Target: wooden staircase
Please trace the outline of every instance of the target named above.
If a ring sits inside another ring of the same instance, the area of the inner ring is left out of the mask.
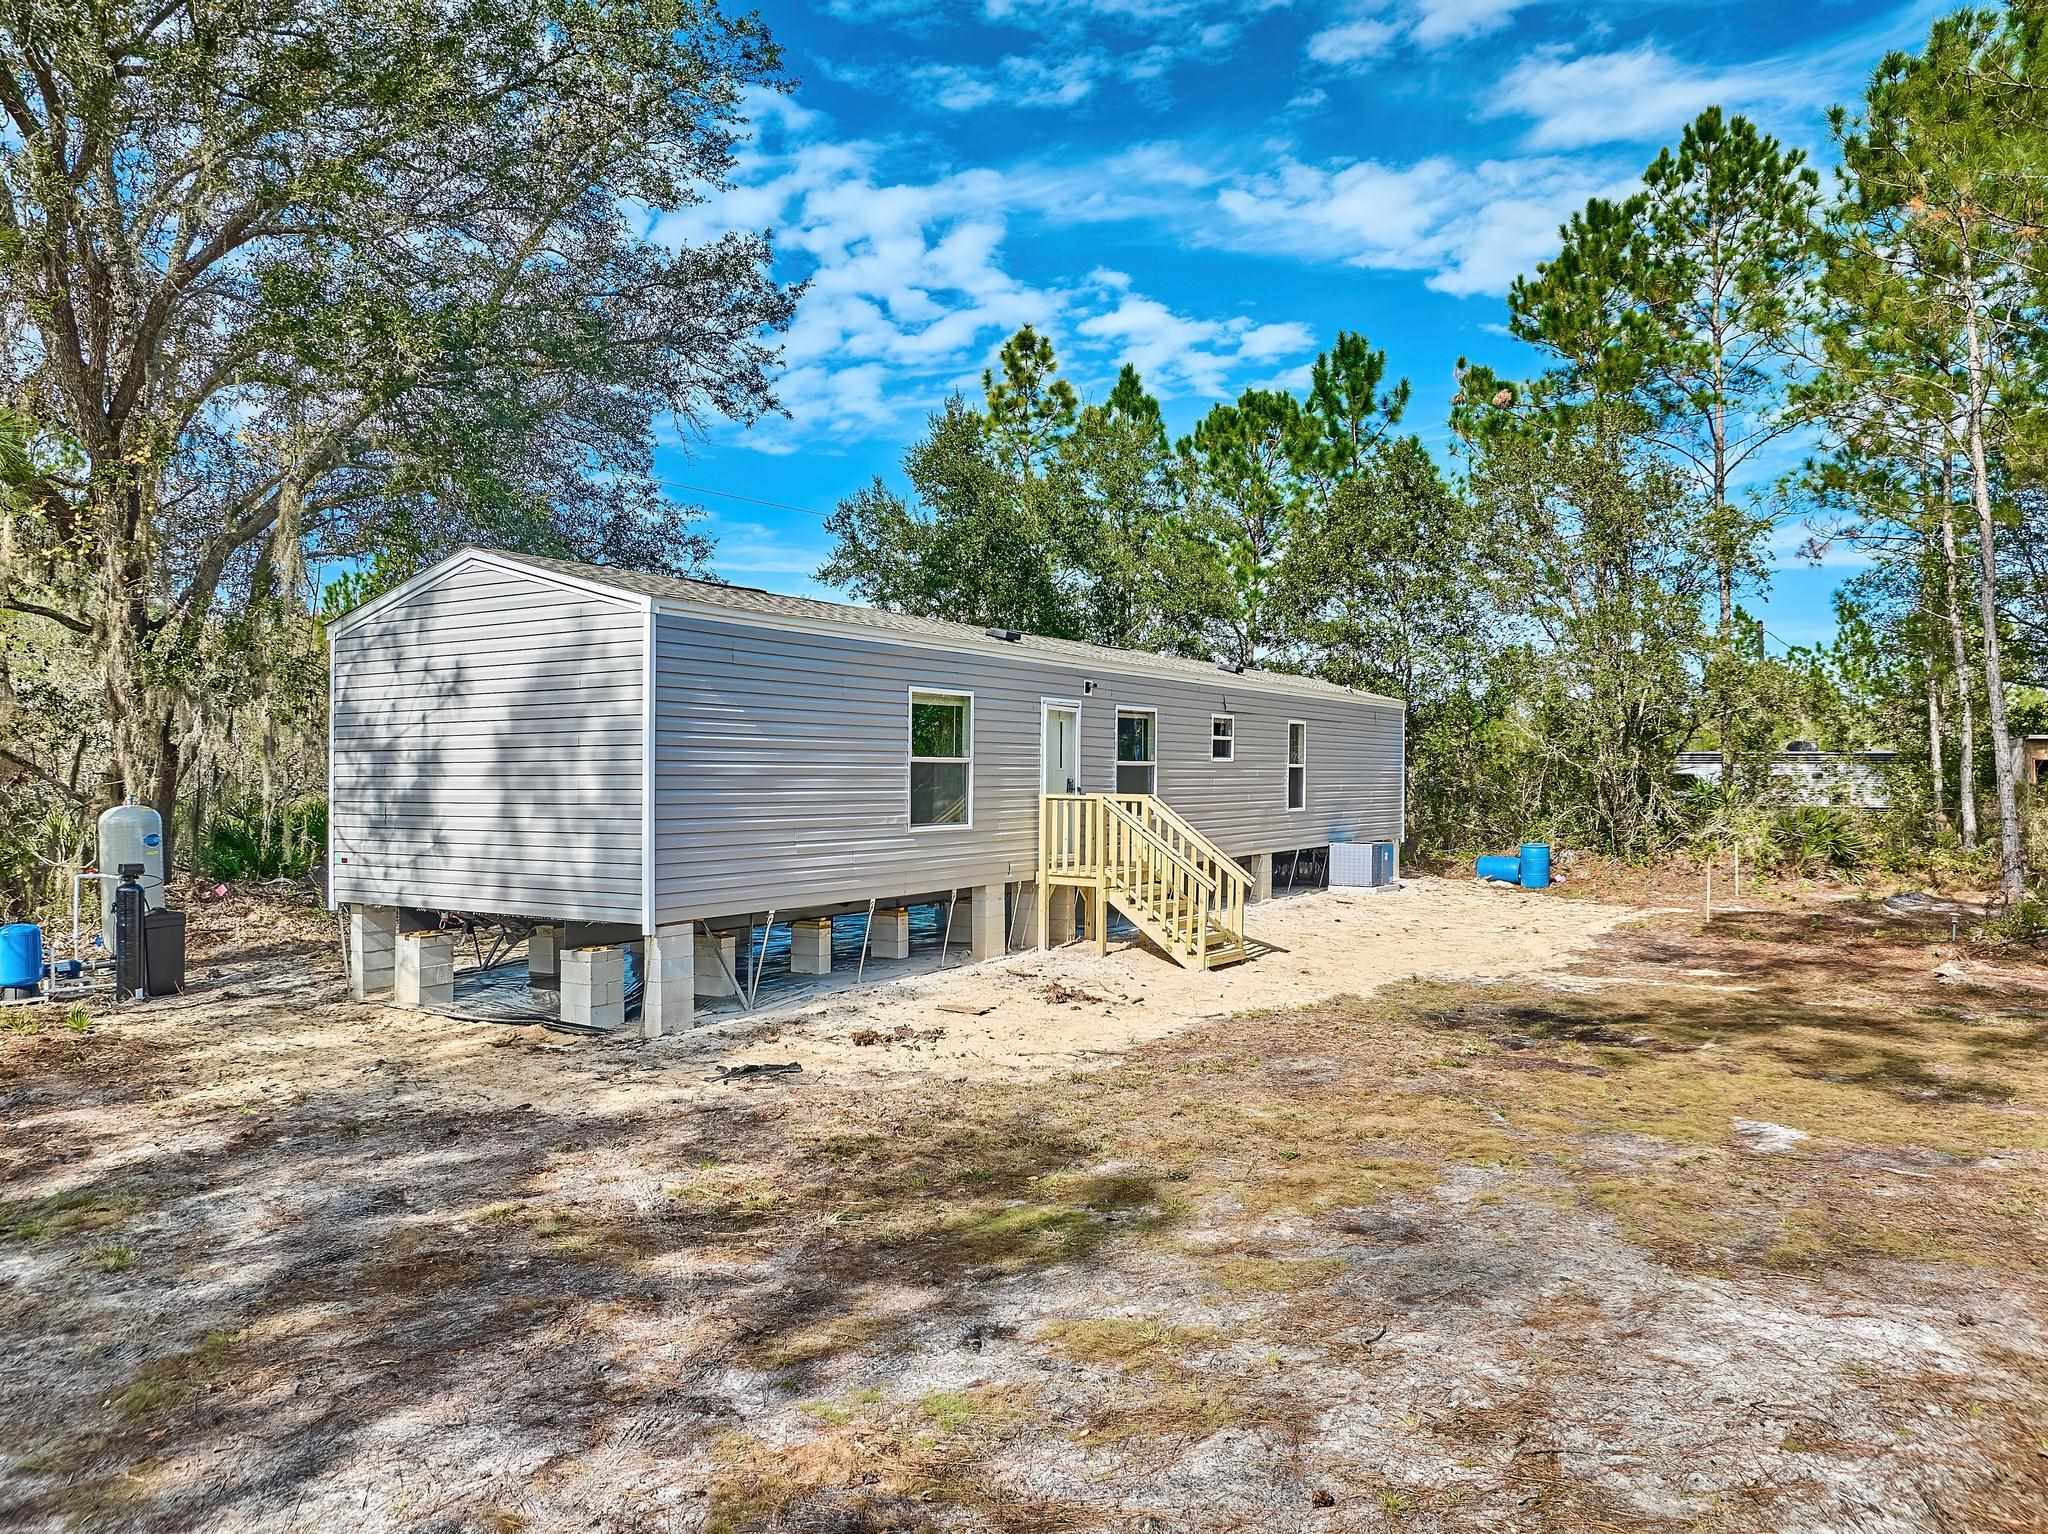
[[[1113,905],[1156,945],[1186,968],[1206,971],[1247,958],[1243,913],[1251,882],[1250,874],[1156,796],[1113,794],[1042,795],[1038,897],[1041,940],[1050,941],[1049,914],[1052,889],[1065,885],[1094,892],[1090,915],[1098,951],[1107,951],[1107,911]]]

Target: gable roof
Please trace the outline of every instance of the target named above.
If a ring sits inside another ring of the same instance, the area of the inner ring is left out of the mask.
[[[1030,653],[1051,661],[1122,668],[1211,685],[1251,684],[1267,690],[1400,707],[1399,700],[1299,675],[1248,669],[1239,674],[1207,662],[1147,651],[1120,649],[1025,633],[1016,640],[996,639],[981,627],[739,586],[516,552],[465,548],[371,606],[381,606],[408,587],[426,583],[467,558],[511,565],[642,598],[668,610],[683,610],[789,627],[826,627],[981,653]]]

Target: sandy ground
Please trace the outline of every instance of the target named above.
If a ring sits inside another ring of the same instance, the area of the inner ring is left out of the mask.
[[[794,1060],[812,1072],[936,1070],[957,1081],[1015,1079],[1087,1069],[1191,1025],[1244,1012],[1289,1008],[1342,995],[1367,996],[1400,980],[1506,978],[1551,969],[1624,921],[1645,914],[1637,908],[1527,896],[1474,883],[1423,877],[1384,892],[1335,890],[1292,896],[1248,907],[1246,926],[1255,957],[1209,973],[1185,970],[1142,943],[1113,944],[1106,957],[1085,942],[955,969],[789,1010],[768,1020],[734,1019],[702,1030],[681,1048],[721,1064]],[[882,1032],[884,1046],[855,1044],[854,1036]]]
[[[653,1043],[439,1019],[346,1001],[325,948],[216,959],[211,992],[0,1038],[0,1529],[408,1534],[938,1534],[1078,1531],[1327,1534],[2041,1534],[2048,1512],[2048,966],[1967,959],[1965,981],[1940,981],[1941,931],[1842,906],[1690,918],[1422,880],[1396,895],[1318,894],[1254,909],[1252,964],[1194,976],[1141,949],[1019,955]],[[717,1066],[798,1060],[801,1075],[719,1083]]]
[[[750,1064],[798,1063],[809,1086],[933,1076],[952,1083],[1035,1079],[1108,1065],[1133,1047],[1214,1019],[1374,991],[1407,978],[1498,979],[1561,969],[1598,937],[1643,912],[1626,906],[1525,897],[1464,882],[1421,878],[1389,893],[1333,891],[1294,896],[1250,908],[1246,925],[1257,955],[1243,964],[1205,973],[1185,970],[1142,943],[1115,943],[1104,957],[1086,943],[946,969],[761,1015],[729,1016],[649,1045],[633,1026],[608,1037],[584,1037],[534,1026],[471,1022],[350,1001],[330,959],[262,956],[196,966],[190,996],[119,1010],[120,1029],[138,1044],[153,1037],[178,1056],[188,1114],[287,1103],[313,1093],[372,1085],[396,1104],[430,1088],[452,1104],[623,1113],[662,1103],[722,1097],[717,1072]],[[535,1069],[535,1057],[557,1059],[555,1069]]]

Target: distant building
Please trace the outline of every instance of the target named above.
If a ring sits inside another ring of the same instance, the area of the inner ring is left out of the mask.
[[[1830,752],[1819,750],[1813,742],[1795,739],[1769,757],[1769,773],[1775,785],[1783,785],[1791,803],[1802,805],[1841,805],[1874,810],[1889,808],[1890,801],[1883,771],[1897,756],[1894,751]],[[1678,775],[1719,783],[1723,763],[1719,751],[1689,751],[1678,754],[1675,770]],[[2048,737],[2031,737],[2041,741],[2043,759],[2048,761]]]
[[[2048,735],[2036,734],[2015,738],[2012,743],[2015,765],[2015,779],[2022,784],[2037,785],[2048,783]]]

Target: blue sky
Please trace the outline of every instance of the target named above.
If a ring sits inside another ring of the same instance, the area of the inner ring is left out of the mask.
[[[676,495],[706,507],[724,578],[785,591],[820,592],[810,576],[829,548],[820,523],[837,499],[878,474],[900,486],[900,454],[950,391],[976,392],[980,371],[1006,336],[1028,321],[1048,333],[1083,394],[1101,395],[1124,360],[1136,363],[1180,433],[1214,402],[1252,384],[1295,386],[1340,327],[1365,332],[1415,388],[1407,425],[1439,450],[1458,356],[1526,374],[1532,357],[1502,332],[1506,284],[1554,251],[1557,224],[1590,196],[1624,193],[1659,147],[1709,103],[1740,111],[1829,166],[1825,108],[1852,99],[1885,49],[1916,44],[1941,5],[1726,0],[1671,4],[1461,0],[761,0],[800,87],[790,98],[760,97],[733,191],[655,223],[656,239],[689,240],[726,226],[774,229],[785,275],[812,280],[788,340],[781,392],[791,418],[664,444],[659,470]],[[1763,617],[1776,639],[1801,644],[1833,631],[1827,597],[1849,567],[1799,565],[1790,528]]]

